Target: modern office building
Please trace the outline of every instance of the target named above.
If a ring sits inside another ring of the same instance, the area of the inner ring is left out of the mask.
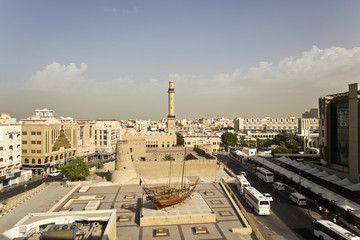
[[[356,83],[352,84],[349,84],[349,91],[320,97],[319,100],[320,120],[320,139],[320,159],[322,164],[333,171],[337,172],[341,176],[345,176],[355,183],[359,182],[360,164],[360,91],[360,83]]]
[[[19,183],[19,178],[21,174],[20,170],[21,164],[21,125],[15,124],[0,124],[0,191],[4,187],[10,186]]]

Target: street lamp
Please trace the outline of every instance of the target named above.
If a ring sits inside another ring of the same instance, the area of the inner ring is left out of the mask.
[[[299,193],[301,193],[301,170],[299,170]]]

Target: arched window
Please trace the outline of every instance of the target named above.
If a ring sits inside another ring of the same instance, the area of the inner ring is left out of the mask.
[[[58,160],[58,155],[56,155],[55,158],[55,160]]]
[[[32,164],[35,164],[36,163],[35,159],[32,159]]]
[[[3,163],[3,158],[0,158],[0,163]]]
[[[24,161],[24,163],[29,163],[29,159],[26,158]]]
[[[1,153],[3,151],[3,147],[1,145],[0,150]]]
[[[41,164],[41,159],[38,159],[38,164]]]
[[[9,158],[10,163],[11,162],[13,161],[13,157],[11,155]]]
[[[52,162],[54,158],[53,157],[52,155],[50,158],[50,162]]]
[[[9,139],[13,139],[13,135],[11,133],[9,136]]]

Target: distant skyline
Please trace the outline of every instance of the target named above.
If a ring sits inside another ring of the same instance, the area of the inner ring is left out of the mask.
[[[178,119],[192,119],[218,116],[227,118],[244,117],[301,117],[302,113],[318,107],[318,98],[324,95],[347,91],[350,83],[360,82],[360,1],[355,0],[343,1],[324,0],[314,1],[240,1],[234,0],[222,1],[210,0],[188,1],[96,1],[88,0],[68,1],[22,0],[16,1],[0,0],[0,112],[7,112],[18,120],[43,108],[52,109],[61,116],[68,116],[77,119],[109,119],[126,120],[130,118],[158,120],[167,116],[167,95],[168,81],[173,79],[175,90],[175,114]]]

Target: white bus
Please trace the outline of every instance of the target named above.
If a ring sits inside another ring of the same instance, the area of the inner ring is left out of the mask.
[[[238,175],[236,176],[238,181],[237,188],[240,194],[243,195],[244,191],[245,186],[246,187],[250,187],[251,185],[248,181],[244,175]]]
[[[314,232],[314,236],[322,240],[360,240],[360,237],[353,233],[328,220],[319,220],[315,223]]]
[[[270,203],[268,199],[266,197],[253,187],[245,187],[244,190],[244,197],[246,201],[253,209],[258,215],[270,215]]]
[[[262,167],[256,167],[256,171],[255,175],[257,176],[265,182],[267,182],[272,183],[274,180],[274,176],[272,172]]]

